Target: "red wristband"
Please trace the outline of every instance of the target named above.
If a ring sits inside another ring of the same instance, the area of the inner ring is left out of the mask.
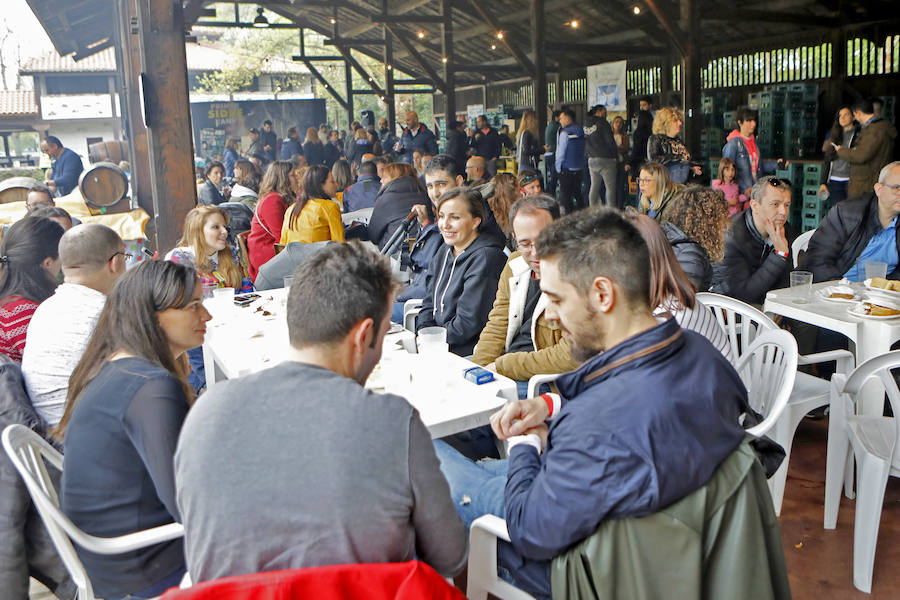
[[[539,396],[544,400],[547,405],[549,412],[549,416],[553,416],[553,400],[550,394],[546,393]]]

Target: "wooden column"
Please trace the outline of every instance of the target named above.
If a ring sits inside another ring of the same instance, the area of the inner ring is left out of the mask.
[[[446,85],[445,98],[445,125],[456,118],[456,93],[453,39],[452,14],[452,0],[441,0],[441,6],[443,21],[441,26],[442,34],[442,49],[444,61],[443,66],[443,77]]]
[[[193,158],[194,154],[188,94],[188,86],[184,36],[185,26],[181,0],[137,0],[137,6],[144,102],[147,130],[147,141],[151,170],[151,184],[156,227],[157,249],[162,252],[174,247],[181,235],[185,216],[196,204],[196,190]],[[131,118],[140,119],[140,112]]]
[[[124,135],[128,145],[131,169],[130,180],[132,192],[132,206],[138,206],[153,216],[154,211],[150,164],[146,129],[143,123],[139,88],[141,67],[140,46],[137,23],[137,8],[135,0],[119,0],[116,5],[117,11],[117,33],[118,41],[115,45],[120,94],[120,106]]]
[[[353,88],[352,77],[353,71],[349,60],[345,60],[344,63],[345,78],[346,94],[346,106],[348,118],[348,134],[350,130],[349,127],[355,118],[354,113]]]
[[[833,114],[842,103],[847,70],[847,55],[845,31],[841,28],[836,28],[828,32],[828,40],[832,46],[831,75],[823,87],[823,105],[820,109],[820,114]]]
[[[661,64],[661,85],[659,106],[666,106],[671,104],[671,96],[673,91],[672,70],[673,70],[672,49],[670,53],[665,55],[662,59]]]
[[[685,141],[690,151],[697,154],[700,148],[702,121],[700,108],[701,90],[699,51],[699,3],[695,0],[680,0],[682,28],[687,32],[687,42],[682,62],[682,96],[685,115]]]
[[[393,133],[396,133],[396,111],[394,81],[393,62],[393,40],[392,35],[386,27],[382,27],[383,31],[383,38],[385,43],[383,57],[385,68],[385,101],[387,109],[387,118],[389,130]],[[387,15],[387,0],[382,0],[382,12]]]
[[[544,0],[531,0],[531,29],[532,51],[535,68],[535,75],[533,80],[534,90],[534,101],[538,130],[541,136],[545,130],[548,117],[547,113],[548,103],[545,51],[545,21]]]

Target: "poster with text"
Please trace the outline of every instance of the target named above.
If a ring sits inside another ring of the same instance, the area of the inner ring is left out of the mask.
[[[601,104],[606,106],[609,112],[626,111],[626,60],[593,65],[587,67],[587,108]]]

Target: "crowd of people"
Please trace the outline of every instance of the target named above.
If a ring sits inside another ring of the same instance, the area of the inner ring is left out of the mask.
[[[480,117],[473,131],[450,122],[443,154],[430,130],[411,111],[401,134],[353,125],[352,137],[310,127],[302,144],[296,127],[280,145],[267,121],[245,156],[231,139],[222,162],[207,163],[196,208],[188,214],[178,246],[127,270],[123,240],[105,225],[66,223],[42,188],[28,194],[26,217],[11,226],[0,243],[0,352],[20,363],[27,395],[65,453],[59,503],[73,523],[92,535],[113,536],[180,521],[186,538],[111,557],[77,549],[99,597],[150,598],[177,584],[188,570],[195,582],[244,573],[342,563],[423,560],[446,577],[465,566],[467,526],[482,513],[506,517],[512,544],[500,544],[502,574],[540,599],[551,597],[551,561],[609,520],[650,515],[706,485],[720,464],[745,444],[739,417],[750,410],[725,334],[695,294],[711,290],[759,305],[769,290],[787,286],[793,266],[790,183],[767,174],[754,141],[755,114],[740,110],[712,188],[695,183],[703,173],[680,138],[681,112],[642,103],[638,124],[651,130],[627,138],[620,117],[607,123],[605,106],[593,107],[583,128],[568,108],[554,115],[542,144],[533,111],[526,111],[514,141]],[[800,264],[818,281],[860,278],[860,261],[883,260],[890,278],[899,278],[900,161],[890,162],[895,130],[862,102],[839,112],[824,186],[834,194],[848,193],[824,218]],[[507,404],[487,426],[433,442],[417,413],[403,398],[365,389],[392,321],[401,323],[408,300],[421,302],[414,329],[443,326],[450,351],[517,382],[520,401]],[[222,286],[241,291],[279,287],[292,275],[285,313],[291,348],[280,365],[206,389],[201,346],[210,316],[202,301]],[[528,378],[540,373],[564,373],[536,398],[526,398]],[[516,146],[518,174],[494,172],[504,146]],[[638,172],[639,202],[626,209],[621,176]],[[772,549],[773,590],[786,585],[782,556]],[[393,255],[410,277],[400,286],[384,253]],[[497,460],[497,440],[508,441],[509,459]],[[587,204],[581,194],[585,174],[591,179]],[[543,159],[548,185],[537,169]]]

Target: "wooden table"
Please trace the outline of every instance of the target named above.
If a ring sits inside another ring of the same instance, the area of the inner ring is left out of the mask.
[[[450,353],[434,355],[411,354],[404,349],[404,341],[410,346],[414,334],[403,330],[384,336],[382,359],[367,382],[367,388],[402,395],[416,408],[433,438],[439,438],[490,423],[488,417],[506,402],[518,399],[515,381],[499,375],[492,382],[480,385],[464,380],[463,371],[475,365],[466,359]],[[283,301],[286,297],[286,289],[275,289],[261,292],[261,298],[247,307],[239,307],[212,299],[205,301],[212,316],[203,347],[207,386],[209,390],[222,380],[243,376],[269,368],[283,361],[289,346]]]

